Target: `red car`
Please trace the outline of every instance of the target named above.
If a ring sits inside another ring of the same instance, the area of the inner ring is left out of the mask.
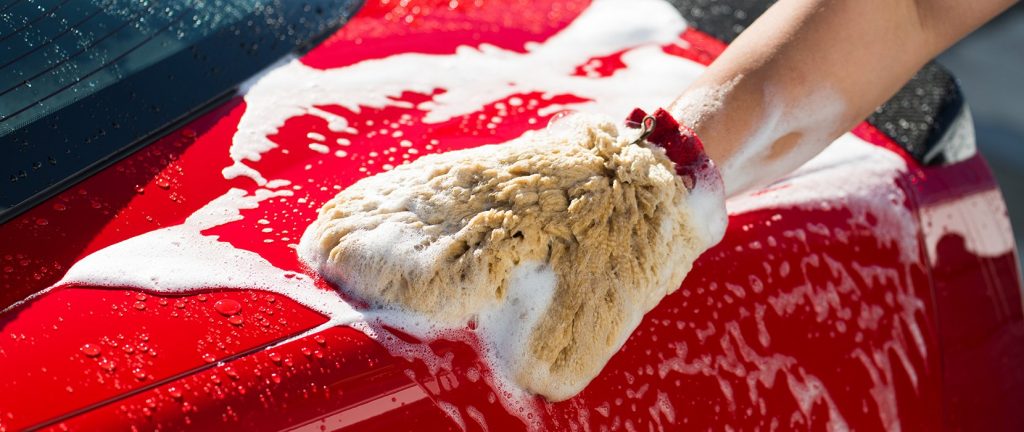
[[[630,339],[581,394],[559,403],[512,396],[477,355],[472,327],[444,340],[417,340],[396,329],[337,324],[332,307],[346,304],[336,289],[299,264],[293,248],[322,203],[355,181],[431,153],[507,141],[544,125],[563,110],[591,111],[624,118],[635,105],[650,109],[666,104],[769,4],[765,1],[559,0],[396,0],[280,2],[253,0],[127,3],[6,0],[0,8],[0,127],[6,181],[0,192],[0,430],[56,429],[61,430],[721,430],[1021,430],[1024,426],[1024,327],[1020,274],[1004,201],[984,160],[976,153],[970,114],[953,78],[931,64],[875,114],[801,169],[777,183],[729,200],[729,229],[723,241],[700,258],[680,289],[647,314]],[[387,350],[380,341],[398,342],[405,350]]]

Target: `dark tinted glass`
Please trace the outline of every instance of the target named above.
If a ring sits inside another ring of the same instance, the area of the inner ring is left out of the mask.
[[[0,221],[29,206],[152,139],[171,126],[191,117],[228,94],[240,83],[292,51],[303,48],[339,27],[361,2],[353,0],[326,0],[304,1],[271,0],[0,0],[0,145],[5,157],[0,159]]]

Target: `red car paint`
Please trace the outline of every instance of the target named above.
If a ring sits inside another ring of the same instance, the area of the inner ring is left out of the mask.
[[[996,185],[980,156],[943,167],[923,167],[904,155],[890,139],[865,124],[854,130],[859,137],[903,156],[909,169],[895,184],[910,198],[906,205],[919,223],[920,249],[912,262],[901,262],[899,246],[878,241],[878,233],[903,222],[874,218],[854,219],[850,208],[783,208],[732,215],[724,241],[700,259],[681,288],[648,314],[627,343],[583,393],[554,405],[535,399],[537,421],[552,430],[828,429],[837,411],[848,428],[1013,430],[1024,423],[1014,410],[1024,402],[1019,365],[1024,358],[1024,329],[1016,255],[1012,248],[997,256],[978,256],[960,233],[974,233],[983,227],[1011,237]],[[393,356],[362,333],[346,327],[330,328],[277,346],[327,320],[284,296],[217,286],[202,294],[162,296],[136,290],[69,287],[47,292],[0,316],[0,368],[0,431],[42,427],[63,430],[184,429],[518,430],[526,427],[522,419],[504,408],[470,342],[424,341],[435,353],[450,358],[451,368],[434,373],[422,361]],[[230,164],[227,151],[245,103],[238,98],[0,227],[0,306],[6,307],[55,283],[74,262],[94,251],[153,229],[174,225],[229,188],[256,189],[248,179],[224,180],[219,169]],[[587,6],[581,1],[456,2],[371,0],[348,25],[301,59],[316,68],[340,67],[401,52],[450,53],[461,44],[492,44],[514,51],[552,36]],[[291,118],[272,140],[294,152],[268,154],[257,166],[277,178],[310,179],[301,191],[309,205],[301,207],[271,201],[244,213],[244,220],[207,231],[240,248],[255,251],[281,269],[303,271],[289,246],[334,190],[319,185],[347,185],[382,168],[365,164],[370,151],[382,152],[394,142],[330,131],[323,119],[307,115]],[[475,113],[438,124],[420,123],[423,113],[412,108],[363,109],[357,114],[336,106],[322,107],[358,121],[408,117],[405,136],[439,140],[434,152],[508,140],[547,122],[534,111],[505,117],[500,128],[486,129]],[[664,51],[708,64],[725,46],[692,29]],[[305,149],[307,132],[352,139],[351,159],[324,159]],[[578,69],[608,76],[621,67],[611,58]],[[405,101],[429,100],[430,94],[406,93]],[[274,230],[270,236],[259,235],[262,219]],[[518,96],[546,103],[535,93]],[[493,116],[498,100],[483,112]]]

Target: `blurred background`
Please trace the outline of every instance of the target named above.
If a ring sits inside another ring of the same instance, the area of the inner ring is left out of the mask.
[[[938,62],[950,70],[960,82],[967,101],[973,113],[979,150],[984,154],[1000,183],[1014,229],[1018,251],[1024,251],[1024,3],[1019,3],[1008,11],[954,46],[938,58]]]

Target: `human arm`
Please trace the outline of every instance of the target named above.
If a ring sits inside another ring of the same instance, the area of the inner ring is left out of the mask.
[[[770,181],[800,166],[890,97],[926,62],[1015,2],[1010,0],[985,0],[970,2],[955,0],[781,0],[750,26],[668,110],[695,131],[705,144],[707,153],[719,164],[728,196]]]

